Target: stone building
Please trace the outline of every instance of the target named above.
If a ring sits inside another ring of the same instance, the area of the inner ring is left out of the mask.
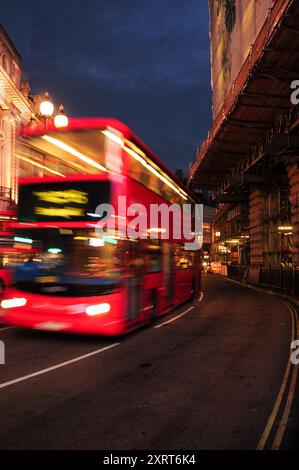
[[[209,0],[210,12],[211,61],[213,102],[213,126],[198,152],[196,159],[189,172],[189,185],[193,188],[207,188],[213,191],[218,202],[218,207],[213,218],[213,257],[230,265],[228,273],[234,277],[246,277],[253,282],[299,291],[299,101],[291,100],[294,81],[298,80],[299,40],[297,24],[299,20],[299,3],[293,0],[272,0],[268,2],[257,2],[253,0],[243,0],[228,2]]]
[[[0,209],[1,213],[13,209],[17,196],[17,191],[18,163],[16,155],[16,138],[18,127],[22,124],[28,124],[33,110],[33,104],[29,97],[30,90],[28,83],[21,83],[21,77],[22,73],[21,66],[21,57],[2,26],[0,26]]]

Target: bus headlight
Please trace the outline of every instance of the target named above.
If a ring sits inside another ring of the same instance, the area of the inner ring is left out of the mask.
[[[18,307],[22,307],[22,306],[26,305],[27,301],[26,298],[18,298],[16,297],[14,298],[2,300],[0,304],[1,308],[6,309]]]
[[[88,306],[85,311],[88,316],[94,316],[102,314],[107,313],[110,311],[110,307],[111,308],[109,303],[100,303],[102,304],[92,305]]]

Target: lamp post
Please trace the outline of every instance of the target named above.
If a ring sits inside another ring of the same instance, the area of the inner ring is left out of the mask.
[[[54,106],[51,100],[50,99],[48,92],[46,91],[44,95],[44,99],[41,102],[39,108],[41,116],[45,117],[47,119],[51,118],[51,117],[53,114],[54,110]]]
[[[46,91],[44,95],[44,97],[39,106],[40,115],[44,120],[46,129],[47,129],[49,120],[53,119],[52,117],[54,113],[54,104],[53,104],[47,91]],[[54,118],[54,122],[55,127],[59,128],[63,127],[67,127],[68,123],[68,117],[65,115],[63,105],[61,104],[58,109],[58,113]]]
[[[65,114],[64,112],[64,108],[62,104],[60,104],[58,112],[54,119],[54,124],[56,128],[67,127],[68,125],[68,118]]]

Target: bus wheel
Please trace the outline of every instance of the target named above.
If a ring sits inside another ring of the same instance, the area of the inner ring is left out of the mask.
[[[158,307],[158,297],[157,290],[153,288],[151,298],[151,303],[152,307],[150,313],[149,321],[152,322],[154,321],[157,315]]]

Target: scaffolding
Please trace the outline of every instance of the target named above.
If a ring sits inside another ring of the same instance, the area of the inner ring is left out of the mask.
[[[264,265],[288,267],[292,262],[292,232],[291,209],[291,205],[289,197],[289,187],[281,188],[277,187],[266,193],[264,199],[263,222],[263,243]]]

